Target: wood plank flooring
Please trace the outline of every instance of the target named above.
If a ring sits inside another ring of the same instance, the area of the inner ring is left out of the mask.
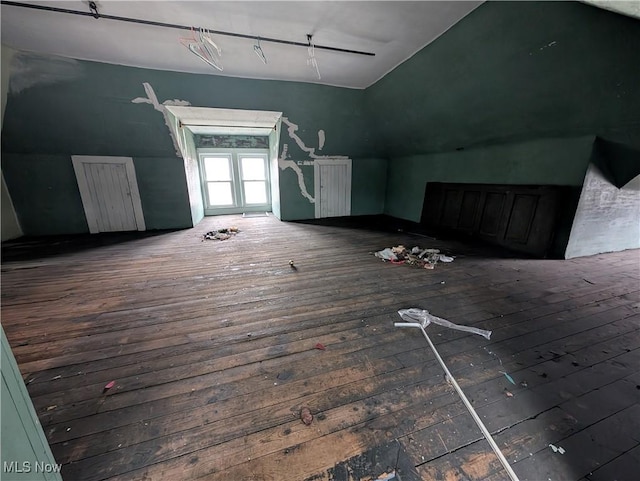
[[[509,478],[443,373],[419,331],[394,327],[398,308],[419,307],[454,322],[492,330],[492,339],[429,325],[430,337],[521,480],[636,480],[640,457],[640,252],[636,250],[562,261],[511,258],[457,242],[446,242],[399,231],[280,222],[273,217],[209,216],[193,230],[140,235],[125,234],[53,241],[19,241],[3,245],[2,282],[2,323],[65,480],[346,480],[503,480]],[[429,270],[382,262],[371,253],[398,244],[439,248],[457,259]],[[227,241],[201,241],[205,231],[237,225],[241,232]],[[299,418],[300,408],[309,407],[315,418],[308,427]],[[564,449],[564,455],[550,449],[550,444]]]

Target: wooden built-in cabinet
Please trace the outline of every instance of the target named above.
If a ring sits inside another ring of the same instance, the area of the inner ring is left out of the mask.
[[[552,244],[559,204],[563,196],[563,188],[558,186],[543,186],[435,183],[429,182],[426,187],[421,223],[427,227],[435,230],[460,232],[518,251],[542,257],[547,255]]]

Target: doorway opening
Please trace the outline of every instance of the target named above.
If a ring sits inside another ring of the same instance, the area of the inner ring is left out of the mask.
[[[128,157],[88,156],[74,155],[72,161],[90,233],[126,231],[142,231],[146,230],[142,206],[134,166],[133,159]]]
[[[351,159],[334,158],[336,159],[327,158],[329,159],[316,159],[314,165],[315,209],[315,217],[320,218],[350,216],[351,212],[351,179],[352,164]]]

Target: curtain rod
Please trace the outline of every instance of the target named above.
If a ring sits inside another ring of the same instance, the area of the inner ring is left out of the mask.
[[[32,4],[2,0],[0,3],[4,5],[34,9],[83,16],[90,16],[99,19],[101,18],[111,20],[168,28],[184,30],[189,30],[198,29],[198,27],[194,27],[176,24],[152,21],[148,20],[103,14],[99,13],[94,9],[90,12],[86,12],[49,6]],[[306,43],[244,34],[207,29],[211,34],[269,42],[297,46],[308,47],[312,44]],[[375,56],[375,53],[361,51],[321,45],[313,44],[313,48],[337,52],[369,56]]]

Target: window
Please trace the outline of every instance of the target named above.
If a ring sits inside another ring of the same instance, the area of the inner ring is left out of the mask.
[[[265,159],[261,157],[247,156],[239,156],[241,167],[241,176],[243,185],[244,201],[245,205],[256,204],[263,204],[267,203],[267,187],[266,164]]]
[[[271,209],[270,202],[268,161],[268,155],[266,151],[256,152],[237,150],[224,151],[202,150],[199,152],[205,202],[205,213],[209,215],[224,213],[238,213],[250,211],[267,211]]]

